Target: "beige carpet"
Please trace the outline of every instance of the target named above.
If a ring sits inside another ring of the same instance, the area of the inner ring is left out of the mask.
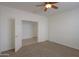
[[[74,49],[61,45],[47,41],[46,42],[38,43],[26,46],[25,46],[18,51],[18,52],[13,55],[10,56],[19,57],[72,57],[79,56],[79,50]]]
[[[37,37],[33,37],[28,39],[23,39],[22,42],[22,46],[26,46],[32,44],[37,43]]]
[[[79,50],[78,50],[71,48],[61,45],[51,42],[47,41],[45,42],[32,44],[27,46],[22,47],[17,53],[9,55],[11,56],[9,57],[74,57],[78,56],[79,58]]]

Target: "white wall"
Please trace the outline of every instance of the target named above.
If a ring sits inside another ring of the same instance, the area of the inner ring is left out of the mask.
[[[9,23],[9,40],[10,38],[9,42],[11,45],[10,44],[11,49],[15,48],[15,23],[14,19],[10,19],[12,20],[9,20],[8,25]]]
[[[49,40],[60,44],[68,46],[74,48],[79,49],[79,9],[75,9],[73,10],[67,11],[57,15],[54,15],[49,18]]]
[[[10,31],[10,25],[9,24],[11,19],[24,20],[32,21],[37,22],[38,22],[38,42],[40,42],[44,41],[48,39],[48,27],[47,29],[48,22],[46,21],[48,21],[46,17],[39,15],[28,12],[26,12],[12,8],[4,7],[5,6],[0,6],[0,17],[1,25],[0,23],[1,27],[1,31],[0,29],[1,35],[0,34],[1,38],[1,41],[0,39],[1,44],[0,49],[1,47],[1,51],[3,51],[8,50],[12,48],[11,44],[10,33],[9,29]]]
[[[23,21],[22,24],[22,28],[23,32],[22,37],[24,39],[28,39],[36,36],[37,34],[37,28],[36,24],[37,26],[36,22],[27,21]]]
[[[0,47],[1,45],[1,17],[0,18]],[[1,52],[1,46],[0,48],[0,54]],[[0,14],[1,15],[1,11]]]
[[[33,27],[32,33],[33,31],[32,36],[33,37],[37,37],[38,33],[38,23],[37,22],[33,22],[32,29]]]

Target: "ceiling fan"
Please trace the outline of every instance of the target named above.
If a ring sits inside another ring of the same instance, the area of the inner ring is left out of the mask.
[[[46,13],[47,9],[51,8],[58,9],[58,8],[55,4],[59,2],[45,2],[40,5],[35,5],[38,7],[39,7],[43,6],[44,8],[44,10]]]

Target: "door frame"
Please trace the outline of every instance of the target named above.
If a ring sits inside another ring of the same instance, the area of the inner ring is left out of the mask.
[[[21,47],[22,49],[22,22],[24,21],[33,22],[37,23],[37,43],[38,41],[39,36],[38,33],[38,29],[39,29],[38,25],[39,25],[37,21],[34,21],[22,20],[15,19],[15,48],[14,47],[16,53]],[[16,33],[17,31],[16,27],[17,28],[16,22],[17,23],[20,22],[20,27],[21,31],[20,34],[18,34]],[[18,37],[18,35],[21,36],[20,41],[20,47],[17,46],[17,41],[16,43],[17,39],[16,37]]]

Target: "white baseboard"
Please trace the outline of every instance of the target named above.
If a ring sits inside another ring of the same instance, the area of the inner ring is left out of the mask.
[[[50,40],[48,41],[53,42],[64,46],[69,47],[74,49],[79,50],[79,48],[76,48],[69,45],[58,42]]]

